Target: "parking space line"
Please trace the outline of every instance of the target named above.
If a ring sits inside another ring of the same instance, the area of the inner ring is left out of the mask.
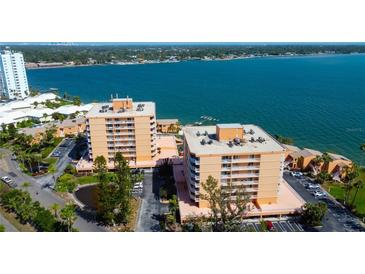
[[[290,226],[289,226],[287,222],[280,222],[281,226],[285,228],[286,232],[293,232],[293,231]]]
[[[273,222],[273,225],[276,231],[281,232],[282,232],[282,230],[280,226],[279,226],[277,222]]]
[[[248,223],[247,226],[248,227],[254,231],[258,232],[257,231],[255,227],[252,223]]]
[[[283,232],[287,232],[286,228],[279,222],[278,224],[282,229]]]
[[[254,223],[254,224],[256,231],[261,232],[261,227],[260,223]]]

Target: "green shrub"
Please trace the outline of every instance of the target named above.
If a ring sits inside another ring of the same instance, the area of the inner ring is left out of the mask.
[[[73,165],[69,164],[68,164],[65,169],[64,172],[70,174],[75,175],[77,173],[76,169]]]
[[[160,193],[160,198],[163,199],[167,199],[168,195],[168,193],[166,189],[162,187],[161,186],[160,191],[159,195]]]
[[[74,192],[77,186],[77,183],[73,175],[69,174],[66,173],[59,177],[56,183],[55,187],[56,191],[61,192],[67,192],[71,193]]]
[[[310,226],[320,226],[325,215],[327,211],[327,206],[324,202],[320,202],[318,203],[306,203],[303,208],[302,216],[303,222]]]

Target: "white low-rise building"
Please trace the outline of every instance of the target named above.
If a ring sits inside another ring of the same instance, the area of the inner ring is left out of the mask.
[[[93,104],[87,104],[78,106],[74,105],[65,105],[55,109],[48,108],[43,105],[47,101],[54,101],[57,97],[57,95],[50,93],[45,93],[35,96],[26,98],[26,99],[17,101],[13,101],[6,103],[0,104],[0,124],[8,124],[20,122],[24,120],[33,119],[37,119],[42,120],[45,115],[48,116],[52,115],[54,113],[60,113],[66,115],[68,115],[79,112],[88,112],[93,106]],[[33,103],[37,102],[39,104],[37,106]],[[48,121],[51,119],[47,119]]]

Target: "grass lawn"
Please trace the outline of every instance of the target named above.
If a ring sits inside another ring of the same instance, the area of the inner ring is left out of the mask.
[[[75,177],[75,179],[78,185],[81,185],[93,183],[97,183],[98,181],[97,175],[87,175],[89,176]]]
[[[56,183],[56,190],[59,192],[67,192],[71,193],[75,191],[75,190],[78,185],[82,185],[94,183],[98,183],[98,180],[97,175],[91,175],[78,177],[71,174],[66,173],[61,176],[58,179]]]
[[[325,183],[323,186],[328,192],[338,200],[342,203],[344,201],[345,193],[344,185],[341,183]],[[361,189],[360,188],[357,194],[356,199],[354,202],[354,208],[356,211],[355,213],[360,216],[365,216],[365,187]],[[354,188],[353,188],[350,193],[348,202],[351,204],[352,203],[356,193],[356,189]],[[360,169],[360,173],[358,179],[360,179],[365,183],[365,168],[361,168],[363,169]],[[357,179],[355,179],[355,183],[356,181]]]

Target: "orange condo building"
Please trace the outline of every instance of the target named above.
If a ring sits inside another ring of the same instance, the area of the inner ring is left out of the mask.
[[[254,216],[290,214],[296,212],[300,209],[304,202],[300,197],[283,179],[283,168],[285,152],[285,148],[261,128],[254,125],[228,124],[218,124],[214,126],[184,127],[184,158],[181,172],[174,170],[175,178],[182,174],[184,178],[177,183],[179,198],[180,212],[183,220],[186,216],[206,214],[209,206],[207,201],[200,198],[203,191],[201,184],[210,176],[218,180],[219,187],[223,189],[230,185],[234,188],[243,188],[245,193],[249,196],[252,206],[249,214]]]

